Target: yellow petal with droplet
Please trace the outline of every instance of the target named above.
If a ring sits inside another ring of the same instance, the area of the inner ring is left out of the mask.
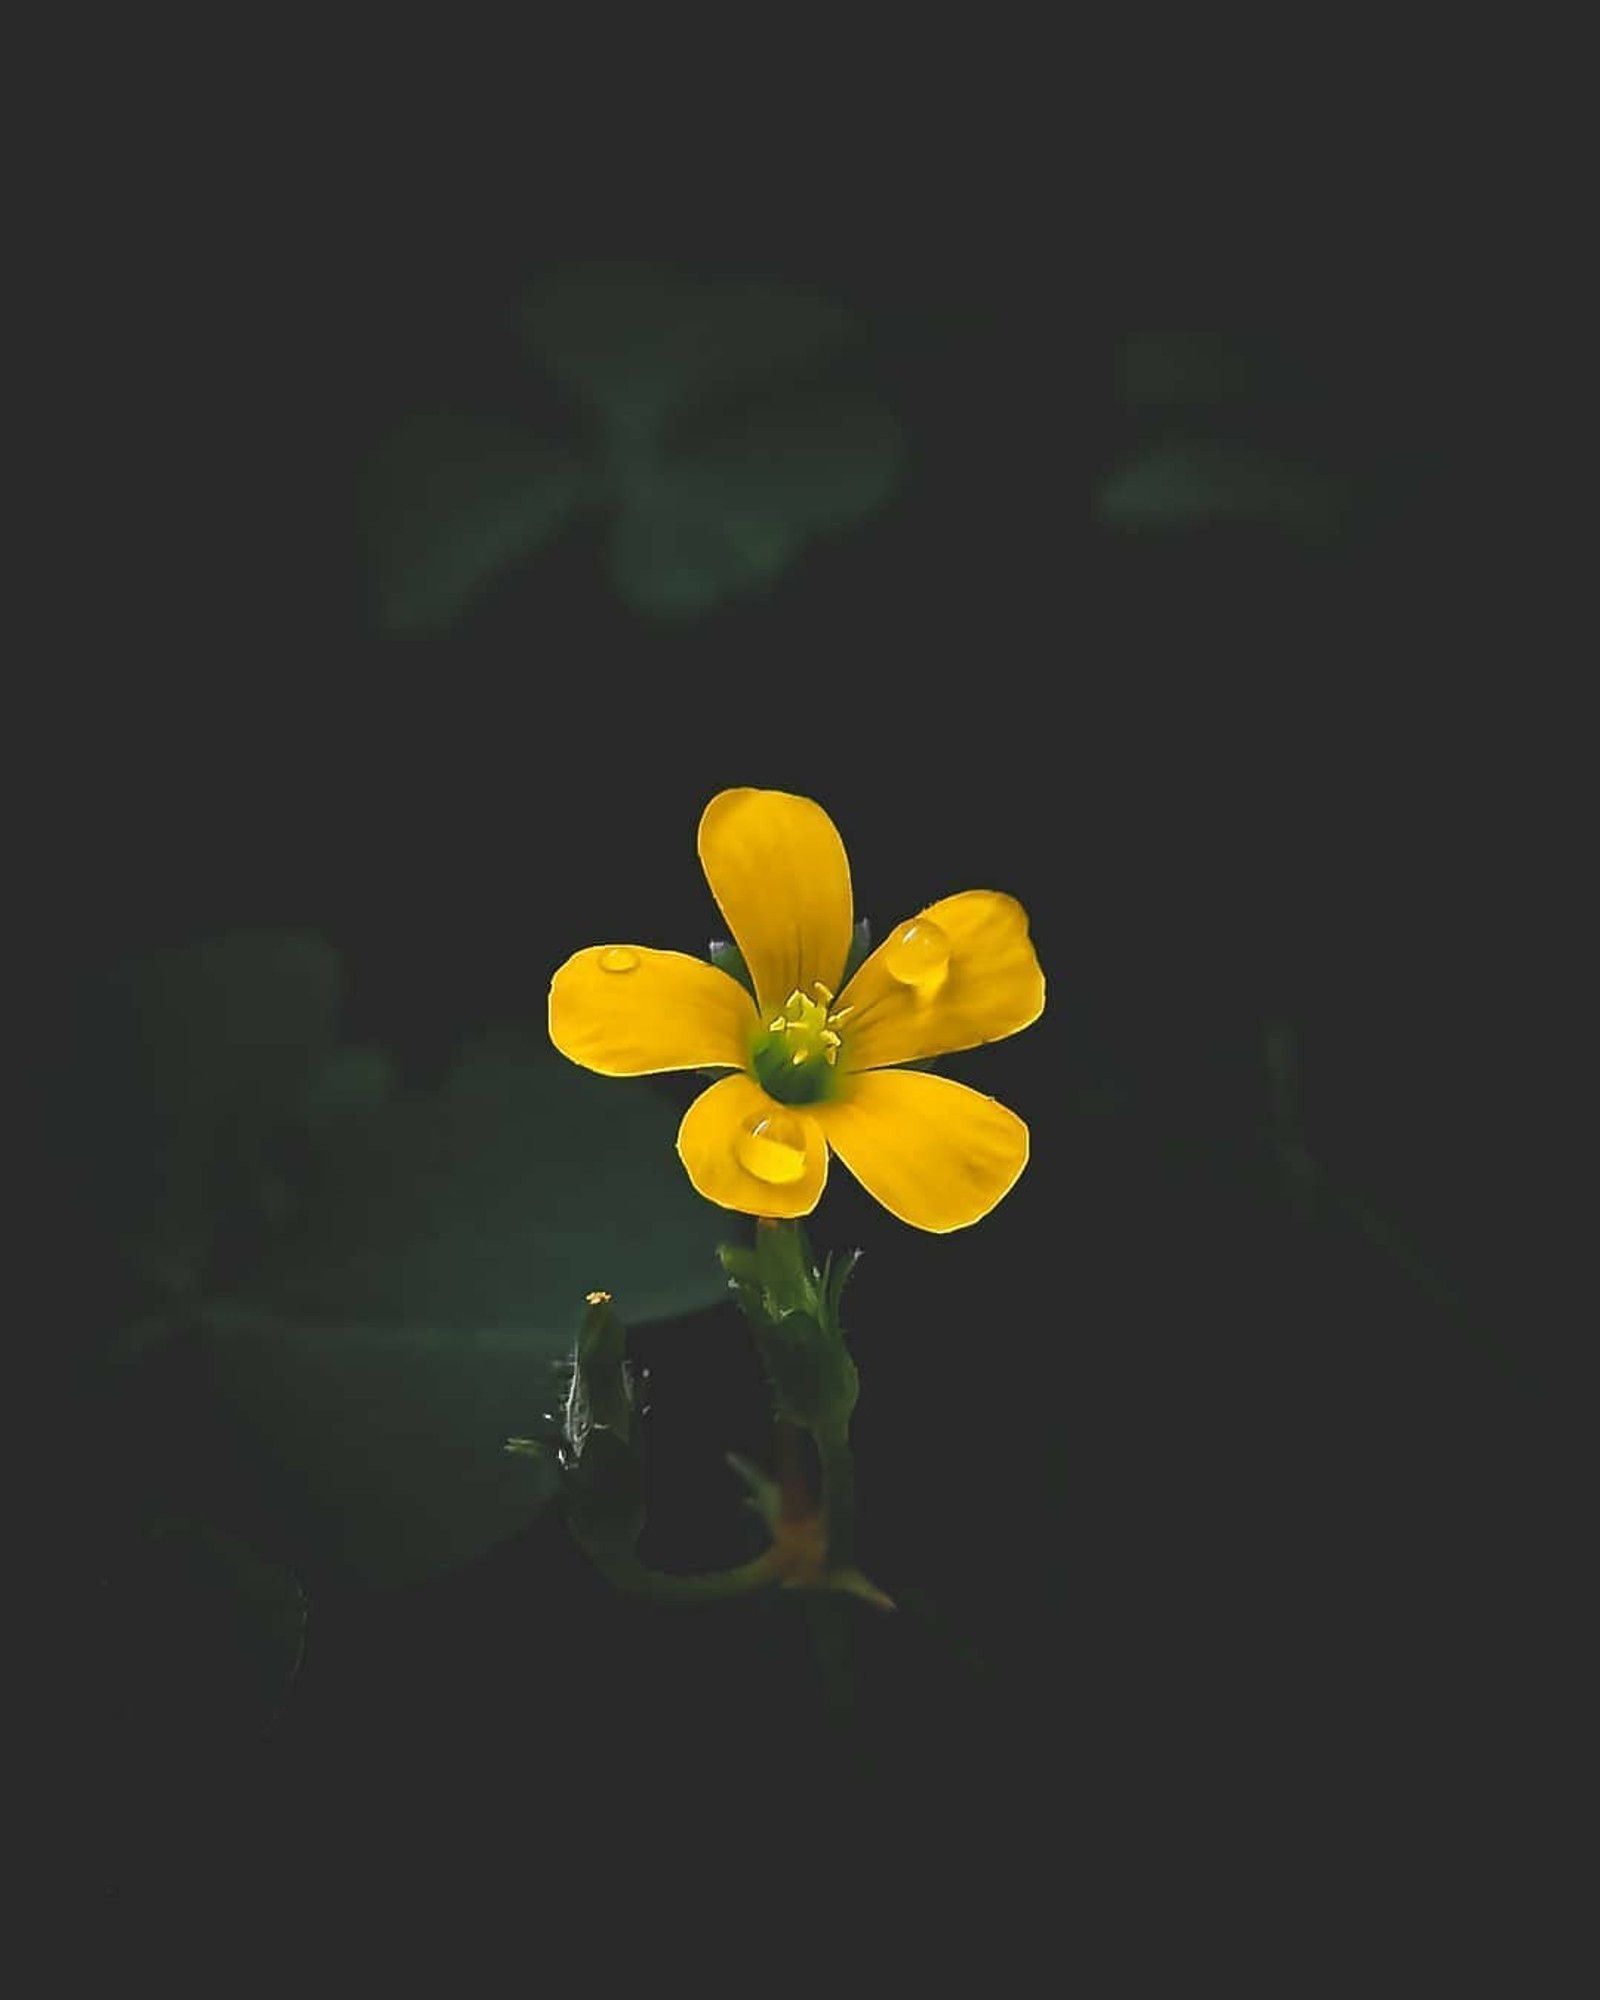
[[[693,1185],[703,1197],[723,1207],[758,1216],[797,1217],[811,1213],[822,1193],[827,1175],[827,1143],[810,1112],[777,1104],[749,1076],[742,1073],[719,1080],[699,1096],[683,1117],[678,1136],[678,1152]]]
[[[763,1108],[742,1120],[735,1142],[735,1153],[741,1165],[763,1182],[773,1185],[787,1185],[802,1178],[806,1170],[808,1133],[797,1117],[781,1108]]]
[[[975,890],[942,899],[895,929],[858,969],[839,998],[839,1016],[848,1008],[841,1061],[848,1071],[871,1070],[969,1048],[1013,1034],[1037,1019],[1044,1005],[1045,985],[1021,903],[999,892]]]
[[[621,1076],[712,1066],[740,1067],[746,1062],[756,1024],[753,1003],[739,982],[709,963],[681,953],[614,945],[587,948],[573,955],[555,974],[549,994],[549,1032],[556,1047],[572,1061],[604,1075]]]
[[[950,940],[941,927],[926,917],[903,924],[884,943],[883,967],[897,983],[910,987],[923,997],[932,997],[947,976],[951,954]]]

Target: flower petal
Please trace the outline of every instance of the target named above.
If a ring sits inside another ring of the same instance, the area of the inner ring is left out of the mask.
[[[840,836],[825,811],[811,799],[779,791],[738,788],[720,792],[706,807],[699,826],[698,851],[710,887],[753,978],[763,1018],[780,1009],[796,989],[809,994],[818,980],[834,992],[840,983],[850,940],[853,912],[848,860]]]
[[[924,1230],[942,1233],[968,1226],[987,1214],[1014,1185],[1029,1156],[1029,1131],[1023,1120],[997,1101],[950,1079],[926,1073],[888,1070],[854,1077],[841,1098],[814,1108],[830,1145],[871,1195],[899,1219]]]
[[[807,1112],[775,1103],[750,1076],[742,1073],[719,1080],[700,1095],[683,1116],[676,1146],[693,1186],[704,1198],[726,1208],[757,1216],[796,1217],[811,1213],[820,1198],[827,1175],[827,1146],[817,1120]],[[770,1180],[750,1171],[740,1158],[740,1139],[765,1119],[803,1144],[803,1161],[796,1160],[796,1178],[780,1181]]]
[[[624,1076],[708,1066],[742,1066],[748,1060],[755,1015],[749,995],[737,981],[713,965],[681,953],[628,945],[589,947],[571,956],[554,975],[549,996],[549,1032],[554,1045],[572,1061],[605,1075]]]
[[[929,905],[911,922],[936,925],[950,949],[941,984],[922,988],[895,978],[889,968],[907,923],[899,925],[857,970],[836,1004],[853,1010],[846,1025],[842,1060],[849,1070],[870,1070],[969,1048],[1013,1034],[1033,1022],[1043,1009],[1045,982],[1030,938],[1026,913],[1016,899],[998,892],[974,889]]]

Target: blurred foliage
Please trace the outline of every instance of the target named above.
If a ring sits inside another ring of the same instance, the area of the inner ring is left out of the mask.
[[[603,484],[577,454],[473,415],[443,411],[416,418],[384,441],[368,468],[368,530],[383,624],[394,632],[414,632],[444,626],[501,572],[539,550],[584,505],[603,497]]]
[[[1101,518],[1110,525],[1134,530],[1209,521],[1262,522],[1313,538],[1335,530],[1343,518],[1349,492],[1346,480],[1282,454],[1208,438],[1156,440],[1136,453],[1102,484],[1098,504]]]
[[[336,954],[312,937],[242,933],[151,956],[116,976],[91,1010],[62,1109],[98,1215],[146,1308],[109,1347],[112,1369],[141,1371],[155,1354],[179,1352],[196,1411],[239,1426],[256,1444],[276,1546],[314,1549],[337,1569],[372,1580],[409,1580],[463,1562],[528,1521],[551,1496],[548,1468],[502,1452],[506,1432],[553,1400],[586,1292],[603,1282],[641,1324],[719,1299],[715,1214],[691,1193],[674,1155],[672,1114],[650,1091],[617,1088],[561,1060],[541,1034],[505,1031],[470,1042],[435,1089],[405,1089],[382,1050],[336,1043],[343,977]]]
[[[885,821],[891,860],[915,884],[945,839],[928,777],[967,790],[984,861],[1071,950],[1050,1038],[1009,1056],[1038,1145],[1031,1171],[985,1231],[908,1247],[834,1177],[827,1234],[869,1246],[858,1280],[863,1555],[903,1610],[858,1628],[860,1729],[940,1843],[966,1824],[1002,1852],[1019,1770],[1076,1801],[1096,1854],[1192,1812],[1195,1857],[1214,1851],[1222,1805],[1297,1832],[1348,1786],[1351,1814],[1415,1826],[1387,1803],[1436,1731],[1439,1778],[1479,1787],[1491,1717],[1549,1706],[1544,1688],[1496,1677],[1504,1649],[1547,1660],[1533,1602],[1564,1519],[1538,1478],[1558,1457],[1506,1393],[1580,1323],[1504,1286],[1488,1330],[1438,1275],[1517,1235],[1505,1163],[1480,1112],[1483,1081],[1523,1063],[1479,971],[1507,963],[1500,913],[1526,883],[1475,865],[1470,830],[1510,828],[1512,789],[1462,726],[1452,625],[1372,637],[1370,685],[1322,634],[1330,599],[1476,623],[1490,527],[1528,496],[1482,470],[1477,415],[1498,357],[1433,352],[1434,336],[1127,335],[1079,372],[1051,346],[1056,323],[997,286],[981,338],[935,368],[914,353],[927,315],[909,305],[885,375],[938,447],[893,567],[865,565],[860,631],[904,615],[906,643],[858,675],[836,731],[676,691],[748,686],[751,660],[805,658],[840,600],[804,590],[681,641],[643,628],[611,658],[597,698],[665,686],[672,699],[607,733],[608,821],[625,844],[668,790],[736,755],[806,756]],[[735,1308],[660,1319],[722,1298],[709,1212],[690,1211],[661,1098],[556,1065],[533,1033],[474,1040],[436,1088],[405,1083],[385,1048],[339,1045],[340,961],[316,939],[233,936],[143,962],[108,988],[78,1050],[75,1143],[133,1299],[103,1374],[123,1454],[93,1467],[119,1550],[95,1645],[138,1683],[134,1709],[270,1715],[325,1580],[427,1582],[421,1592],[348,1593],[369,1627],[330,1638],[343,1692],[305,1672],[316,1781],[293,1798],[294,1842],[338,1799],[348,1742],[368,1738],[373,1822],[452,1848],[476,1816],[500,1838],[503,1773],[546,1774],[534,1839],[589,1792],[598,1755],[674,1802],[699,1793],[718,1757],[781,1800],[816,1739],[774,1777],[773,1710],[805,1707],[782,1603],[687,1633],[608,1600],[554,1528],[470,1561],[548,1505],[551,1447],[501,1448],[561,1401],[583,1293],[603,1285],[644,1338],[643,1462],[663,1566],[700,1561],[706,1524],[731,1509],[723,1452],[766,1447]],[[520,329],[551,422],[509,420],[460,377],[367,468],[370,583],[390,633],[439,631],[576,523],[604,523],[617,590],[643,614],[719,605],[789,569],[811,536],[881,505],[900,451],[891,418],[850,389],[849,315],[798,287],[696,285],[658,270],[586,267],[529,298]],[[328,873],[355,884],[353,932],[384,933],[395,843],[439,857],[434,907],[498,915],[535,796],[593,808],[592,776],[531,769],[522,686],[396,677],[392,648],[330,672],[323,599],[288,590],[312,698],[282,709],[289,774],[322,802],[228,841],[255,747],[195,756],[193,724],[164,738],[171,767],[219,773],[199,815],[167,766],[129,759],[128,849],[147,867],[125,936],[162,929],[166,876],[226,878],[207,908],[307,908]],[[1036,648],[1071,558],[1138,616],[1127,649],[1063,671],[1068,727],[1039,728]],[[1104,445],[1094,533],[1064,541],[1045,390],[1089,376]],[[486,829],[517,828],[502,875],[453,878]],[[950,656],[978,679],[954,704],[902,663]],[[334,722],[373,782],[355,814],[347,771],[310,725]],[[443,1814],[425,1793],[429,1745],[440,1769],[475,1772]],[[1391,690],[1427,721],[1412,744],[1392,730]],[[136,838],[167,814],[174,836],[154,869]],[[493,1020],[495,970],[479,964],[469,1006]],[[267,718],[283,693],[277,665],[250,688]],[[1513,705],[1495,743],[1543,740]],[[1235,654],[1227,620],[1269,605]],[[418,400],[391,376],[384,417]]]
[[[898,477],[902,450],[896,422],[874,397],[814,378],[857,336],[843,307],[801,289],[752,282],[701,284],[657,266],[589,265],[558,276],[525,301],[521,324],[532,359],[583,406],[594,442],[586,451],[563,447],[478,416],[438,413],[415,418],[386,441],[368,468],[365,516],[378,615],[391,633],[421,632],[449,625],[499,573],[532,555],[582,511],[609,511],[609,574],[623,600],[644,616],[687,616],[769,583],[790,567],[812,537],[860,523],[885,506]]]
[[[114,1705],[143,1732],[169,1743],[175,1736],[217,1745],[270,1724],[283,1711],[304,1654],[308,1617],[307,1596],[295,1574],[238,1538],[203,1522],[175,1517],[153,1518],[109,1574],[98,1602],[99,1644],[106,1659],[116,1661]]]
[[[1349,520],[1359,487],[1355,469],[1332,461],[1326,449],[1296,448],[1283,442],[1297,398],[1314,396],[1313,384],[1297,381],[1283,356],[1244,336],[1213,333],[1138,333],[1126,335],[1116,358],[1116,388],[1123,407],[1137,416],[1142,434],[1102,481],[1095,504],[1099,520],[1112,528],[1141,531],[1216,522],[1258,524],[1315,544],[1337,534]]]

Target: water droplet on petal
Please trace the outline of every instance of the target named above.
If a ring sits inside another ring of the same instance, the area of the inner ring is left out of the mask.
[[[801,1178],[806,1168],[806,1131],[800,1120],[785,1111],[773,1110],[762,1112],[746,1120],[735,1141],[735,1153],[741,1164],[755,1177],[772,1185],[790,1184]]]
[[[638,967],[640,961],[637,953],[629,949],[621,947],[614,947],[603,950],[599,956],[599,963],[602,970],[609,973],[618,974],[630,972]]]
[[[923,917],[903,925],[884,947],[884,966],[894,979],[925,994],[937,989],[946,976],[951,954],[950,940],[939,925]]]

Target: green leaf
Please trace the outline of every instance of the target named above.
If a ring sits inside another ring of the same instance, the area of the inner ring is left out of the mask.
[[[409,635],[441,629],[455,619],[494,578],[548,542],[582,506],[602,495],[599,482],[576,454],[482,418],[440,413],[412,421],[384,443],[367,470],[364,513],[377,616],[386,630]]]
[[[254,1427],[320,1543],[332,1544],[335,1562],[374,1582],[409,1581],[464,1562],[526,1523],[555,1492],[552,1465],[503,1451],[506,1435],[527,1431],[560,1398],[586,1293],[607,1289],[633,1324],[715,1304],[726,1290],[715,1254],[718,1215],[693,1194],[674,1151],[672,1114],[651,1092],[576,1069],[535,1035],[488,1034],[467,1047],[437,1091],[398,1095],[361,1113],[309,1122],[312,1153],[300,1216],[234,1294],[207,1309],[203,1335],[220,1392]]]

